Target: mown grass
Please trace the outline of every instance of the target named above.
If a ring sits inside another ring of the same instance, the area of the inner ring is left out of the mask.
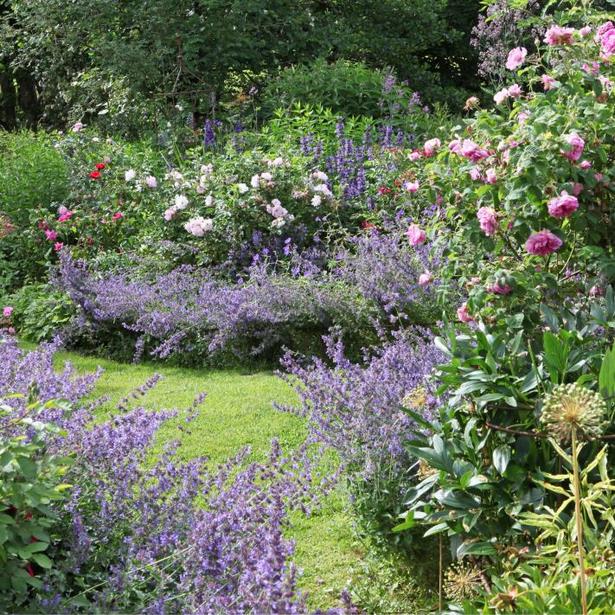
[[[167,440],[181,438],[180,456],[187,459],[196,456],[207,456],[213,464],[223,461],[245,446],[251,446],[253,460],[266,459],[272,438],[277,438],[286,450],[299,445],[306,434],[302,419],[274,409],[273,402],[292,404],[296,399],[295,394],[287,384],[270,372],[260,371],[251,373],[237,369],[213,370],[196,370],[149,364],[133,365],[66,352],[56,354],[57,367],[70,360],[79,372],[92,372],[99,366],[105,369],[94,391],[95,398],[105,394],[111,400],[99,409],[101,417],[109,413],[117,402],[157,373],[163,377],[142,402],[145,407],[154,409],[187,408],[199,393],[206,392],[207,396],[198,417],[191,425],[191,433],[180,432],[173,424],[162,429],[159,446]],[[361,559],[363,552],[353,533],[347,498],[342,487],[323,501],[322,508],[309,517],[294,515],[291,533],[296,542],[296,565],[302,573],[299,587],[309,595],[308,605],[312,608],[325,609],[339,605],[339,596]]]

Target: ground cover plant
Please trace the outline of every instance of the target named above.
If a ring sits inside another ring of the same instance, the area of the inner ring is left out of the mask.
[[[186,15],[186,37],[169,53],[170,33],[183,16],[165,22],[153,11],[162,62],[133,80],[123,57],[93,61],[89,73],[72,74],[83,64],[79,49],[97,50],[106,39],[99,24],[114,16],[113,37],[133,53],[150,39],[140,29],[125,33],[141,9],[106,7],[86,28],[67,28],[62,43],[75,40],[67,71],[42,82],[43,66],[58,66],[40,34],[53,9],[41,16],[19,1],[4,7],[2,36],[22,43],[5,55],[13,89],[25,96],[33,79],[45,113],[31,112],[56,130],[2,136],[20,147],[1,160],[0,319],[0,471],[0,602],[6,611],[245,612],[549,612],[607,613],[615,601],[613,578],[613,444],[615,440],[615,299],[613,71],[615,20],[604,1],[506,2],[488,1],[482,15],[443,1],[426,13],[423,2],[348,5],[304,3],[311,20],[283,2],[271,7],[271,28],[285,13],[298,32],[285,31],[258,61],[233,55],[231,46],[212,63],[207,83],[197,77],[199,38],[221,16],[249,41],[247,24],[235,24],[235,5],[198,3]],[[416,12],[435,29],[414,42],[411,72],[396,57],[410,45],[400,18]],[[56,363],[60,348],[73,352],[80,371]],[[144,99],[173,82],[150,115]],[[448,43],[437,37],[443,23],[455,24]],[[462,76],[476,60],[481,80]],[[3,118],[22,114],[4,101]],[[427,73],[441,73],[440,82],[426,87]],[[372,28],[386,22],[386,36]],[[30,81],[18,72],[33,67]]]

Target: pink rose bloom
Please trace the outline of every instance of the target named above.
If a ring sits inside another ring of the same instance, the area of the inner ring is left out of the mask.
[[[406,181],[408,182],[404,182],[403,186],[405,190],[412,193],[416,193],[419,189],[419,182],[417,181],[412,182]]]
[[[565,218],[569,216],[578,209],[579,204],[576,197],[567,193],[567,191],[562,191],[559,197],[556,197],[550,200],[548,204],[548,211],[550,215],[556,218]]]
[[[523,47],[518,47],[511,50],[508,55],[506,63],[506,68],[510,70],[514,70],[521,66],[524,62],[527,55],[527,49]]]
[[[599,297],[604,296],[605,292],[604,288],[596,285],[595,285],[590,288],[589,293],[590,297]]]
[[[574,196],[578,196],[583,192],[584,188],[583,184],[576,182],[575,184],[574,182],[572,189],[572,193]]]
[[[461,140],[457,139],[454,140],[450,142],[448,147],[450,151],[456,154],[461,155]]]
[[[484,149],[479,147],[476,143],[469,139],[464,139],[461,144],[460,152],[462,156],[476,162],[480,160],[489,156],[489,153]]]
[[[591,162],[587,160],[584,160],[580,162],[579,166],[582,170],[586,170],[592,167],[592,163]]]
[[[495,294],[502,295],[509,295],[512,291],[512,287],[507,284],[501,285],[497,282],[487,288],[489,291]]]
[[[565,156],[565,157],[572,161],[576,161],[580,159],[582,155],[584,149],[585,143],[583,139],[575,132],[570,134],[565,137],[565,140],[568,145],[570,149],[562,154]]]
[[[523,92],[521,87],[517,84],[512,84],[514,85],[509,86],[507,90],[508,94],[511,98],[518,98],[522,96]]]
[[[500,105],[501,104],[508,99],[509,95],[508,90],[508,88],[505,88],[495,93],[497,94],[494,95],[494,100],[496,104]]]
[[[481,230],[488,236],[494,235],[497,229],[497,218],[496,213],[494,209],[489,207],[481,207],[477,213]]]
[[[457,316],[460,321],[466,323],[473,322],[474,318],[470,315],[468,310],[467,303],[463,303],[457,310]]]
[[[415,246],[422,244],[426,241],[426,235],[425,231],[420,228],[417,224],[411,224],[408,228],[406,232],[410,245]]]
[[[469,174],[472,180],[477,181],[481,179],[481,175],[480,171],[478,167],[472,167],[474,168],[470,169]]]
[[[527,240],[525,246],[527,252],[533,255],[545,256],[557,251],[563,244],[562,240],[550,231],[548,230],[543,230],[531,235]]]
[[[431,273],[428,271],[425,272],[419,276],[418,283],[421,287],[426,287],[433,281],[433,277]]]
[[[495,169],[491,168],[490,168],[486,170],[485,178],[485,182],[489,184],[495,184],[497,181],[497,175]]]
[[[157,187],[157,181],[156,177],[150,175],[145,178],[145,183],[147,187],[153,189]]]
[[[583,37],[584,37],[588,36],[591,32],[592,30],[590,26],[585,26],[579,30],[579,35]]]
[[[81,131],[85,126],[82,122],[78,121],[71,127],[71,131],[77,133]]]
[[[58,252],[61,250],[62,250],[64,244],[61,242],[57,242],[55,243],[54,244],[54,249],[57,253]]]
[[[5,306],[3,309],[3,316],[6,318],[10,318],[13,312],[14,308],[11,306]]]
[[[546,91],[550,90],[555,88],[556,86],[557,81],[552,77],[546,74],[541,75],[541,80],[543,85],[543,89]]]
[[[48,230],[45,230],[46,239],[50,241],[54,241],[58,238],[58,233],[55,231],[51,229],[46,229]]]
[[[558,45],[567,45],[573,43],[573,37],[575,30],[574,28],[556,26],[552,26],[546,31],[545,35],[544,42],[551,46]]]
[[[598,27],[597,32],[597,37],[601,37],[609,31],[614,29],[615,28],[614,24],[610,21],[608,21]]]
[[[430,157],[434,155],[434,154],[441,145],[441,141],[437,138],[433,138],[425,142],[423,149],[425,156]]]
[[[519,124],[525,124],[528,118],[530,117],[529,113],[525,112],[520,112],[518,115],[518,120]]]
[[[421,158],[421,154],[420,152],[415,150],[408,155],[409,160],[412,161],[416,161],[420,159]]]
[[[118,220],[123,218],[124,217],[123,213],[119,212],[117,212],[113,214],[112,219],[114,220]]]
[[[594,179],[598,182],[600,182],[604,179],[604,175],[601,173],[595,173],[594,175]]]
[[[600,72],[600,64],[595,61],[590,64],[585,63],[582,65],[582,69],[588,74],[592,75],[593,76],[598,76]]]
[[[73,212],[69,210],[66,209],[65,211],[61,212],[61,214],[58,218],[58,222],[62,222],[67,221],[73,216]]]
[[[597,32],[597,36],[601,46],[601,54],[604,59],[609,59],[615,52],[615,27],[610,20],[598,28]]]
[[[606,77],[601,75],[600,77],[599,75],[599,81],[600,81],[604,91],[608,94],[610,94],[613,88],[613,84],[611,80],[610,79]]]

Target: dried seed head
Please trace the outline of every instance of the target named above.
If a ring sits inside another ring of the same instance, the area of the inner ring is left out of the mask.
[[[581,439],[592,439],[600,436],[604,432],[606,413],[606,404],[603,398],[597,393],[577,384],[570,384],[556,386],[545,399],[541,420],[550,434],[561,442],[569,442],[574,429]]]
[[[452,563],[445,573],[444,586],[444,590],[448,598],[452,600],[462,600],[474,597],[481,591],[481,571],[474,565],[468,564],[461,562]]]

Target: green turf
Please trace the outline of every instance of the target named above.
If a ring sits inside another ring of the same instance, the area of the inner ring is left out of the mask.
[[[182,443],[179,453],[182,457],[206,456],[216,463],[224,460],[246,445],[251,446],[253,459],[264,459],[269,449],[272,438],[277,438],[285,449],[297,446],[306,435],[302,419],[273,409],[273,402],[293,403],[297,398],[289,386],[270,372],[247,373],[240,370],[195,370],[148,364],[132,365],[65,352],[56,354],[57,367],[70,360],[80,372],[92,372],[99,366],[104,369],[93,396],[109,395],[111,401],[100,409],[101,415],[108,413],[116,402],[141,385],[156,372],[163,378],[141,403],[149,408],[186,408],[200,392],[208,393],[199,416],[192,425],[190,434],[183,434],[172,425],[164,428],[161,436],[163,440],[181,437]],[[296,541],[296,565],[301,571],[300,588],[308,594],[310,608],[326,609],[338,605],[340,592],[346,585],[361,555],[352,532],[347,500],[341,487],[325,500],[321,509],[308,518],[294,514],[291,535]]]

